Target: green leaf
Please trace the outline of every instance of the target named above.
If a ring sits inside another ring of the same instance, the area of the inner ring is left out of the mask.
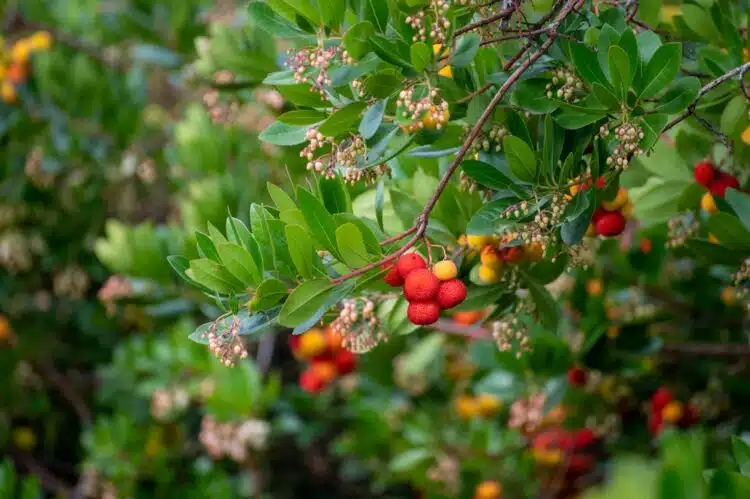
[[[380,0],[362,0],[361,13],[365,20],[371,22],[374,28],[381,33],[385,33],[388,24],[389,14],[389,9],[388,2],[384,2]]]
[[[335,112],[318,127],[318,132],[328,137],[335,137],[355,129],[356,125],[360,122],[360,116],[367,104],[363,102],[354,102]]]
[[[710,233],[714,234],[719,241],[725,246],[730,249],[745,250],[750,249],[750,232],[738,218],[728,213],[721,212],[713,215],[707,222],[707,228]]]
[[[252,234],[258,245],[258,250],[261,254],[261,258],[264,263],[264,268],[273,271],[277,271],[277,265],[275,252],[273,246],[272,238],[268,224],[267,218],[269,215],[263,206],[253,203],[250,209],[250,221],[252,230]]]
[[[338,177],[331,179],[321,177],[319,181],[319,189],[324,205],[329,213],[333,214],[342,213],[346,213],[351,211],[350,200],[346,187],[342,180]]]
[[[215,262],[220,263],[221,261],[217,252],[215,243],[211,239],[209,236],[201,232],[196,232],[195,236],[197,243],[200,256],[207,258]]]
[[[358,268],[368,264],[370,259],[365,245],[363,237],[357,226],[352,223],[345,223],[336,229],[336,239],[341,257],[344,263],[352,269]]]
[[[534,152],[528,144],[523,140],[514,136],[506,136],[503,140],[503,146],[509,166],[513,174],[522,181],[531,182],[535,180],[537,172],[537,164]]]
[[[345,48],[351,57],[358,60],[365,56],[370,50],[369,39],[376,32],[373,24],[368,21],[363,21],[349,28],[344,36],[343,43]]]
[[[326,119],[327,116],[325,112],[314,110],[293,110],[276,117],[278,121],[285,124],[295,126],[299,126],[314,125],[321,122]]]
[[[515,182],[504,174],[494,166],[477,160],[467,160],[461,163],[461,167],[465,174],[480,185],[496,190],[508,190],[513,188]]]
[[[310,237],[306,231],[301,227],[297,225],[287,225],[285,229],[286,236],[289,246],[290,255],[295,266],[302,278],[310,280],[313,276],[313,260],[316,255],[314,246]]]
[[[547,289],[543,286],[532,281],[526,281],[530,295],[535,304],[537,314],[542,324],[552,332],[556,331],[559,323],[560,313],[557,303]]]
[[[346,12],[346,0],[325,0],[327,1],[317,2],[323,21],[329,26],[335,29],[339,27],[343,22]]]
[[[250,253],[241,246],[231,243],[218,244],[217,249],[222,262],[229,272],[246,286],[256,285],[261,282],[262,275]]]
[[[377,223],[380,229],[384,231],[384,223],[383,219],[385,190],[384,181],[382,177],[378,182],[376,190],[375,203],[375,210]]]
[[[595,52],[590,48],[580,43],[571,43],[570,48],[576,71],[588,84],[598,83],[605,87],[610,87],[610,84],[602,70]]]
[[[426,43],[420,41],[413,44],[410,49],[411,62],[415,69],[420,72],[424,71],[431,66],[433,56],[432,52]]]
[[[725,199],[726,201],[735,213],[744,226],[750,231],[750,196],[746,193],[737,190],[732,188],[726,190]]]
[[[495,303],[508,294],[508,288],[504,285],[495,286],[469,287],[466,299],[459,305],[450,311],[475,311],[486,307]]]
[[[374,136],[382,123],[388,101],[387,99],[379,99],[369,107],[365,113],[359,126],[359,132],[365,140],[368,140]]]
[[[520,386],[517,377],[511,372],[496,369],[478,381],[474,387],[474,393],[478,395],[481,394],[488,394],[496,396],[501,400],[507,401],[514,400],[520,393]]]
[[[238,292],[244,291],[244,287],[241,282],[232,276],[225,267],[217,263],[207,259],[190,260],[190,267],[186,272],[189,277],[213,291],[224,294],[228,294],[233,291]]]
[[[318,108],[330,107],[330,104],[317,92],[313,91],[309,85],[305,84],[299,84],[293,85],[278,86],[277,89],[287,101],[289,101],[299,106]]]
[[[281,188],[267,181],[267,189],[272,200],[279,211],[291,210],[298,209],[293,199]]]
[[[603,111],[596,114],[588,112],[570,111],[563,111],[558,113],[554,117],[555,121],[563,128],[569,130],[577,130],[597,122],[608,115],[605,111]]]
[[[509,225],[515,222],[499,217],[511,205],[519,200],[515,197],[509,197],[494,200],[484,204],[471,218],[466,229],[467,234],[478,235],[489,235],[494,233],[500,227],[505,224]]]
[[[628,91],[632,82],[633,74],[632,74],[628,57],[625,51],[620,46],[610,46],[609,51],[608,60],[611,80],[613,85],[622,101],[626,100]]]
[[[649,151],[657,142],[662,131],[666,125],[668,118],[668,116],[664,114],[650,114],[639,120],[639,121],[644,133],[644,137],[639,144],[644,151]]]
[[[275,121],[269,125],[266,129],[259,134],[260,139],[271,144],[282,146],[289,146],[301,144],[306,142],[306,135],[311,126],[304,126],[290,125],[279,121]]]
[[[597,83],[593,83],[592,88],[593,92],[598,101],[608,109],[620,109],[620,101],[616,95],[612,91]]]
[[[313,236],[323,248],[327,249],[331,254],[337,257],[339,256],[336,241],[336,226],[332,215],[328,212],[323,204],[314,195],[302,188],[297,188],[297,198],[308,227]]]
[[[303,31],[293,24],[274,12],[272,8],[265,3],[260,1],[255,1],[250,3],[249,8],[249,17],[253,22],[254,25],[263,30],[271,36],[285,38],[294,38],[308,40],[314,39],[313,36]]]
[[[327,299],[333,287],[332,281],[325,279],[318,279],[304,282],[293,291],[284,304],[280,313],[278,322],[283,326],[293,328],[309,319],[323,304]]]
[[[644,64],[647,64],[653,56],[653,55],[661,45],[661,40],[657,34],[652,31],[647,31],[640,32],[636,37],[638,48],[638,53],[641,60]]]
[[[433,333],[420,341],[413,349],[406,354],[404,365],[404,374],[408,375],[411,374],[424,373],[429,366],[442,352],[446,336],[440,333]]]
[[[312,23],[316,23],[320,20],[320,16],[318,15],[318,11],[315,7],[310,0],[283,0],[286,4],[292,8],[300,15],[308,19]]]
[[[196,281],[188,275],[187,271],[189,268],[190,264],[188,259],[182,256],[176,255],[167,256],[167,260],[170,265],[180,277],[188,283],[200,288],[204,291],[210,292],[211,290]]]
[[[655,52],[646,66],[644,72],[642,87],[639,96],[642,99],[650,98],[655,96],[667,87],[675,78],[679,74],[682,50],[679,43],[674,42],[661,45]]]
[[[295,208],[280,211],[279,215],[279,219],[284,223],[288,225],[297,225],[304,228],[307,226],[304,216],[300,210]]]
[[[393,457],[389,464],[389,470],[393,473],[405,473],[411,471],[421,464],[431,459],[432,454],[428,448],[414,448],[406,451]]]
[[[551,179],[556,170],[559,158],[562,151],[564,137],[564,133],[555,123],[551,115],[546,115],[544,122],[544,133],[542,137],[542,162],[544,175]]]
[[[373,96],[379,99],[385,99],[392,95],[402,84],[402,79],[398,76],[391,72],[381,72],[370,76],[363,81],[363,89],[366,94]]]
[[[732,436],[731,440],[732,444],[732,449],[734,457],[741,474],[750,478],[750,444],[744,440],[736,436]]]
[[[660,100],[654,111],[655,113],[672,114],[681,112],[687,108],[697,97],[701,86],[700,80],[696,77],[687,77],[679,80],[672,86]]]
[[[527,111],[537,114],[543,114],[550,113],[558,108],[559,104],[555,100],[548,97],[545,89],[548,79],[530,79],[519,82],[516,86],[511,96],[511,103]]]
[[[475,33],[471,33],[459,37],[456,43],[456,48],[451,54],[449,60],[449,65],[458,68],[462,68],[468,66],[474,58],[479,48],[481,41],[481,37]]]
[[[288,294],[288,287],[280,280],[271,278],[264,281],[259,285],[252,300],[249,302],[249,309],[255,312],[267,310],[273,307],[282,301]]]
[[[704,39],[711,41],[719,41],[721,36],[709,13],[698,5],[688,4],[683,4],[681,11],[681,16],[687,26],[694,32]]]
[[[383,60],[391,64],[407,69],[412,69],[410,58],[410,47],[402,40],[387,38],[381,35],[376,34],[368,40],[374,52]]]

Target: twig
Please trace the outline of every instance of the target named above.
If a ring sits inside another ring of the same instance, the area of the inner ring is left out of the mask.
[[[502,36],[481,42],[480,46],[485,46],[504,41],[522,38],[530,38],[539,36],[548,32],[550,27],[546,27],[530,31],[514,33]]]
[[[668,123],[661,133],[664,134],[679,123],[688,117],[694,114],[698,100],[715,88],[733,77],[742,74],[750,69],[750,62],[747,62],[740,66],[739,66],[710,82],[701,88],[697,96],[691,105],[682,113]]]
[[[557,27],[570,13],[578,0],[569,0],[550,25],[548,30],[549,36],[534,54],[527,59],[513,71],[492,99],[456,155],[452,163],[441,179],[433,194],[421,213],[419,214],[413,227],[414,235],[402,248],[378,261],[367,265],[331,280],[334,285],[361,275],[397,259],[420,241],[426,231],[429,217],[443,192],[474,142],[481,133],[484,125],[492,116],[496,107],[523,73],[547,51],[557,37]]]
[[[460,99],[455,102],[457,104],[462,104],[471,101],[475,97],[487,91],[492,87],[492,83],[488,82],[479,89],[471,93]]]
[[[403,239],[409,235],[414,233],[418,227],[414,226],[401,233],[384,240],[380,242],[380,245],[383,246],[399,241]]]
[[[460,29],[456,30],[455,35],[456,37],[473,30],[486,25],[494,22],[511,16],[518,9],[515,7],[513,7],[502,11],[496,14],[471,24],[467,25]]]

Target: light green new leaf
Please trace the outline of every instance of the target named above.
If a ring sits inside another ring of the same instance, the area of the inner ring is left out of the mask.
[[[273,307],[283,300],[289,292],[286,284],[279,280],[271,278],[263,281],[258,287],[253,298],[248,305],[251,311],[257,312],[269,309]]]
[[[269,125],[264,131],[259,134],[259,138],[264,141],[279,146],[289,146],[301,144],[306,141],[306,136],[307,130],[313,125],[302,126],[290,125],[277,120]]]
[[[326,209],[322,202],[307,190],[298,187],[297,192],[298,202],[308,227],[313,236],[319,244],[333,255],[338,257],[339,254],[336,242],[336,225],[333,217]]]
[[[420,41],[413,44],[410,49],[411,61],[412,64],[417,71],[425,71],[432,63],[432,52],[426,43]]]
[[[283,326],[293,328],[309,319],[326,301],[333,287],[332,281],[325,279],[316,279],[318,280],[305,281],[292,292],[282,307],[279,317],[279,323]]]
[[[247,250],[240,246],[232,243],[222,243],[217,246],[217,250],[223,264],[229,272],[246,286],[257,285],[261,280],[262,276],[253,258]]]
[[[357,226],[352,223],[345,223],[336,229],[336,238],[341,258],[346,265],[353,269],[361,267],[368,264],[370,259],[365,245],[363,237]]]
[[[283,190],[279,187],[269,182],[268,181],[267,186],[269,194],[276,207],[280,212],[286,210],[296,209],[297,207],[293,199]]]
[[[224,294],[228,294],[233,291],[238,292],[244,291],[244,287],[241,282],[230,274],[225,267],[208,259],[199,259],[190,261],[190,268],[185,272],[189,277],[199,283],[216,292]]]
[[[300,275],[305,279],[309,279],[313,277],[313,258],[315,254],[315,249],[311,239],[307,232],[301,227],[297,225],[286,225],[286,236],[292,261]]]

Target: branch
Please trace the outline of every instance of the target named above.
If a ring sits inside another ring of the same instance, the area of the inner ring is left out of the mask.
[[[467,25],[460,29],[456,30],[455,35],[457,37],[468,32],[478,28],[494,22],[511,16],[518,9],[515,7],[513,7],[502,11],[496,14],[471,24]]]
[[[750,62],[748,62],[740,66],[739,66],[710,82],[701,88],[696,98],[690,106],[683,112],[666,125],[661,134],[665,133],[682,121],[695,113],[696,106],[699,99],[718,86],[727,81],[735,76],[740,75],[749,70],[750,70]]]
[[[465,157],[473,143],[482,132],[483,125],[492,117],[495,108],[502,100],[510,89],[529,67],[541,57],[550,47],[557,37],[557,28],[562,21],[573,9],[578,0],[569,0],[548,28],[548,38],[535,53],[518,66],[500,88],[476,123],[451,164],[441,179],[435,191],[421,213],[419,214],[413,227],[407,231],[415,233],[412,237],[402,248],[378,261],[367,265],[340,276],[332,280],[333,285],[339,284],[344,281],[364,274],[391,262],[397,259],[419,242],[426,233],[429,217],[441,195],[449,183],[451,178]]]

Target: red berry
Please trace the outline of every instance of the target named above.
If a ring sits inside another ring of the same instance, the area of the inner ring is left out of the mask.
[[[595,465],[595,460],[593,456],[589,454],[575,454],[568,457],[568,464],[567,471],[569,475],[582,475],[593,469]]]
[[[583,191],[587,191],[592,187],[593,183],[592,179],[591,178],[587,178],[583,184],[581,186],[581,190]]]
[[[660,387],[652,396],[651,400],[652,412],[656,414],[661,414],[662,409],[668,404],[674,400],[674,398],[671,392],[668,388],[664,387]]]
[[[380,270],[390,269],[385,275],[383,279],[388,284],[393,287],[399,287],[403,285],[404,280],[399,271],[396,265],[392,261],[382,265]]]
[[[439,306],[443,309],[449,309],[458,305],[464,301],[467,295],[467,288],[463,282],[456,278],[442,282],[439,289],[437,299]]]
[[[686,404],[684,408],[682,417],[678,423],[681,428],[686,428],[690,427],[694,425],[698,422],[700,418],[699,414],[697,410],[694,406],[690,404]]]
[[[309,369],[302,373],[299,381],[300,387],[306,392],[315,394],[320,392],[324,387],[324,382],[314,370]]]
[[[658,436],[662,429],[663,429],[664,423],[663,419],[660,412],[656,413],[650,414],[649,421],[649,430],[654,437]]]
[[[418,253],[409,253],[400,257],[396,263],[396,267],[402,278],[404,279],[413,271],[419,269],[423,269],[427,267],[425,260]]]
[[[716,176],[716,171],[713,165],[710,161],[702,161],[697,164],[694,169],[694,177],[697,182],[701,185],[707,188],[711,185],[714,180]]]
[[[428,268],[413,270],[407,277],[404,284],[404,294],[407,300],[411,302],[425,302],[434,300],[437,297],[441,282]]]
[[[434,324],[439,319],[440,313],[440,306],[435,302],[414,302],[409,304],[407,311],[407,316],[412,323],[416,325],[427,325]]]
[[[341,350],[334,358],[333,360],[336,366],[339,375],[344,375],[348,374],[352,372],[356,369],[357,362],[357,358],[355,354],[347,350]]]
[[[619,212],[609,212],[600,217],[595,226],[597,234],[607,237],[617,236],[624,231],[626,223],[624,216]]]
[[[609,212],[603,208],[599,207],[594,212],[592,216],[592,223],[595,224],[597,223],[599,219],[600,219]]]
[[[605,188],[606,186],[606,181],[605,177],[601,177],[601,176],[597,179],[596,184],[596,188],[599,190],[601,190]]]
[[[571,386],[576,387],[580,387],[586,384],[587,377],[587,373],[581,366],[575,366],[570,368],[567,374],[568,381]]]
[[[289,339],[289,343],[290,349],[291,349],[293,354],[296,355],[297,351],[298,351],[301,340],[302,335],[290,335]]]
[[[557,428],[558,429],[553,429],[545,430],[537,434],[533,439],[532,446],[534,449],[547,450],[553,449],[568,450],[572,447],[573,441],[570,435],[566,430]]]
[[[573,448],[577,450],[585,449],[595,444],[599,440],[595,433],[591,429],[587,428],[583,428],[574,433],[573,440]]]
[[[504,248],[502,253],[504,261],[513,264],[521,263],[524,259],[525,254],[523,247],[519,246],[512,246],[514,247]]]
[[[727,189],[730,188],[739,189],[739,183],[737,179],[733,176],[722,172],[711,184],[709,188],[710,192],[714,195],[720,197],[724,197]]]

